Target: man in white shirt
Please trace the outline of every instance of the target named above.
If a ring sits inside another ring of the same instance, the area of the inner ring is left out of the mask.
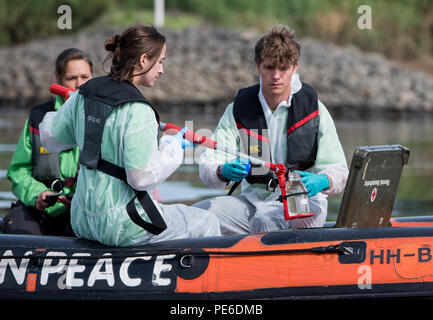
[[[281,193],[278,187],[273,191],[268,186],[275,182],[266,168],[249,168],[247,162],[216,150],[206,149],[200,159],[200,178],[205,185],[215,188],[224,188],[233,181],[241,183],[242,190],[240,195],[218,197],[198,202],[195,206],[209,210],[216,214],[220,222],[222,235],[228,235],[274,231],[289,228],[322,227],[326,220],[327,210],[327,195],[340,193],[344,189],[348,174],[347,162],[339,140],[333,120],[323,103],[318,99],[317,94],[308,84],[301,82],[297,73],[300,46],[294,37],[294,32],[286,27],[274,27],[271,31],[260,39],[255,46],[255,59],[257,70],[260,76],[260,83],[240,90],[233,103],[228,106],[212,136],[219,144],[232,148],[273,163],[283,163],[288,170],[300,170],[301,179],[308,191],[310,210],[315,216],[301,219],[285,220],[283,213],[283,203],[276,201]]]

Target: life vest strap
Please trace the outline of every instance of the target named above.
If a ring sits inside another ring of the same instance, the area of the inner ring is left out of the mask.
[[[135,195],[128,203],[126,207],[127,214],[132,221],[139,226],[152,234],[157,235],[164,231],[167,227],[159,211],[146,191],[139,191],[134,189]],[[127,184],[127,179],[126,170],[123,168],[100,158],[99,159],[96,169],[111,176],[123,181]],[[137,198],[142,207],[150,219],[151,223],[147,222],[139,215],[134,202],[135,198]]]

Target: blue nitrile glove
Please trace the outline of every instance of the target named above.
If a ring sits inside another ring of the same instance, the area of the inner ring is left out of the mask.
[[[177,133],[174,137],[181,145],[183,149],[190,146],[194,146],[194,144],[188,140],[183,138],[186,131],[187,131],[187,127],[185,127]]]
[[[222,166],[221,171],[222,176],[227,179],[233,181],[239,181],[248,176],[249,173],[251,169],[251,162],[240,158],[235,159],[227,162]]]
[[[308,196],[311,197],[324,190],[330,187],[330,183],[328,177],[324,174],[316,174],[304,171],[298,171],[300,174],[302,183],[304,184],[308,192]]]

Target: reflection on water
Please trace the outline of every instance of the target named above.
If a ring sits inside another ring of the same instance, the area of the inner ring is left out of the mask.
[[[376,119],[358,121],[350,120],[335,120],[336,126],[349,166],[354,151],[357,146],[392,144],[400,144],[410,149],[410,155],[409,164],[404,168],[401,179],[396,201],[394,207],[393,216],[422,215],[433,214],[433,118],[392,121]],[[180,202],[190,204],[203,198],[224,194],[224,191],[205,188],[199,179],[197,165],[188,164],[183,166],[162,185],[158,189],[158,194],[165,203]],[[11,201],[10,182],[4,178],[26,117],[26,114],[9,113],[5,114],[0,114],[0,215],[4,214]],[[161,120],[183,126],[187,125],[190,130],[198,131],[204,135],[215,128],[219,115],[213,117],[208,115],[202,118],[186,114],[184,119],[177,119],[173,116],[161,114]],[[335,221],[338,213],[342,195],[330,197],[328,221]]]

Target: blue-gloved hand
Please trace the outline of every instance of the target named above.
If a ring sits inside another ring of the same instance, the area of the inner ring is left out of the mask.
[[[222,166],[221,171],[222,176],[227,179],[233,181],[239,181],[247,177],[250,172],[251,168],[251,162],[240,158],[238,158],[227,162]]]
[[[324,190],[330,187],[330,183],[328,177],[324,174],[316,174],[304,171],[298,171],[300,174],[302,183],[304,184],[308,192],[308,196],[311,197]]]
[[[184,139],[184,135],[187,130],[187,127],[185,127],[177,133],[174,137],[179,142],[183,149],[190,146],[194,146],[194,144],[188,140],[186,139]]]

